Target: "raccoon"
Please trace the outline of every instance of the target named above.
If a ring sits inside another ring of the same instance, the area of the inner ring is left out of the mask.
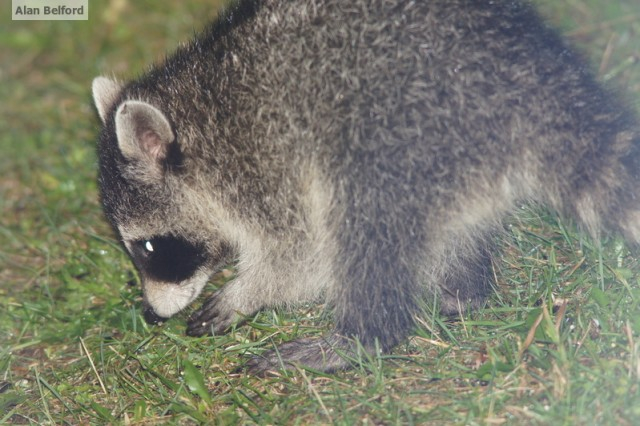
[[[238,275],[208,298],[188,319],[187,335],[223,334],[229,327],[264,308],[325,300],[333,312],[334,327],[323,339],[294,339],[247,361],[248,370],[257,373],[299,365],[329,372],[349,367],[348,353],[389,351],[411,332],[426,300],[437,299],[442,314],[450,315],[482,306],[492,287],[492,243],[503,219],[523,201],[542,203],[577,219],[596,239],[603,230],[622,233],[632,242],[640,241],[640,132],[632,109],[595,79],[578,53],[525,1],[440,0],[420,2],[397,0],[240,0],[231,4],[209,28],[143,75],[126,84],[100,76],[93,81],[93,96],[103,127],[99,142],[99,183],[104,210],[142,277],[144,318],[152,324],[174,315],[196,300],[209,278],[224,265],[234,262]]]

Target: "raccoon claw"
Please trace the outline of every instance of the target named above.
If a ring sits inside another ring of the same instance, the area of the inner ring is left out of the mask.
[[[263,376],[284,370],[293,371],[298,367],[306,368],[329,373],[349,368],[351,364],[349,360],[354,353],[353,342],[336,334],[326,338],[317,339],[313,338],[304,338],[281,344],[274,349],[252,357],[244,364],[244,369],[251,374],[258,376]]]
[[[202,308],[191,315],[191,316],[188,320],[186,334],[190,336],[201,336],[209,334],[219,334],[224,332],[228,327],[225,321],[221,323],[217,315],[213,315],[208,311]]]
[[[191,317],[188,321],[186,332],[186,335],[195,337],[202,336],[207,334],[211,334],[211,325],[206,321],[202,321],[196,318]],[[195,313],[198,314],[198,312]]]
[[[204,303],[202,307],[191,315],[188,320],[186,333],[190,336],[200,336],[208,334],[221,334],[231,326],[237,316],[235,312],[228,309],[222,309],[219,307],[224,306],[221,302],[220,292],[216,292]]]

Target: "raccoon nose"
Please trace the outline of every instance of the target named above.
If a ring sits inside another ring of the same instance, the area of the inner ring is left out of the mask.
[[[151,307],[144,307],[143,312],[143,316],[145,320],[148,324],[152,324],[154,325],[163,322],[164,322],[169,318],[165,318],[158,315],[156,313]]]

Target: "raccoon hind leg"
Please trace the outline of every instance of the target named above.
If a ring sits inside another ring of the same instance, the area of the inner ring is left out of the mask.
[[[609,212],[605,217],[604,223],[606,227],[617,229],[630,241],[637,244],[640,243],[640,129],[631,135],[619,135],[618,139],[629,138],[631,146],[625,154],[620,160],[622,167],[615,167],[614,174],[618,179],[616,190],[610,191],[613,195],[614,201],[609,203]]]
[[[427,272],[425,281],[434,283],[436,287],[434,294],[439,303],[440,312],[445,315],[458,315],[481,307],[493,288],[492,250],[495,248],[491,241],[491,237],[483,235],[470,242],[463,243],[458,240],[452,240],[447,248],[441,255],[441,260],[432,270]]]
[[[593,152],[581,157],[578,165],[572,170],[571,174],[547,183],[547,187],[558,188],[551,195],[551,204],[558,210],[578,219],[584,228],[596,239],[600,237],[602,231],[616,231],[622,233],[629,242],[640,243],[640,134],[627,131],[621,131],[614,135],[597,135],[592,138],[600,140]]]

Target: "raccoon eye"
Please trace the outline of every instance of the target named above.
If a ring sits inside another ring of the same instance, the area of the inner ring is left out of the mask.
[[[154,251],[154,248],[152,240],[141,240],[133,243],[133,251],[132,255],[135,257],[137,256],[146,258],[152,255]]]
[[[131,246],[131,255],[138,269],[145,275],[157,280],[168,282],[177,282],[185,280],[194,274],[198,268],[204,264],[207,258],[207,252],[204,245],[191,242],[181,237],[169,235],[167,236],[159,236],[134,242]]]

